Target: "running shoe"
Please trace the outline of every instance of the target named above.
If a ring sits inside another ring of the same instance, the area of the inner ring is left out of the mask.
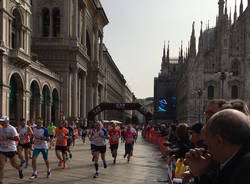
[[[26,162],[23,160],[21,160],[20,167],[23,167],[23,164]]]
[[[37,174],[33,173],[30,179],[35,179],[39,176]]]
[[[47,173],[47,177],[48,179],[51,175],[51,173],[50,169]]]
[[[24,168],[27,169],[29,165],[27,164],[29,163],[26,163]]]
[[[63,166],[64,169],[67,169],[68,167],[66,163],[64,163]]]
[[[97,171],[94,176],[93,177],[93,178],[97,178],[99,174],[98,173]]]
[[[107,166],[106,162],[103,162],[104,169],[105,168],[107,168]]]
[[[19,178],[22,179],[23,177],[23,171],[20,167],[19,172]]]
[[[58,163],[58,167],[61,167],[62,166],[62,162],[61,159]]]

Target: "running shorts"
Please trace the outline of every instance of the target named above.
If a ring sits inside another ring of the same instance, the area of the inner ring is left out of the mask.
[[[44,160],[48,160],[48,150],[46,149],[36,149],[36,147],[33,151],[33,157],[37,157],[36,158],[39,156],[40,152],[42,153],[43,157]]]
[[[113,152],[113,151],[118,149],[118,144],[111,144],[110,147],[111,151]]]

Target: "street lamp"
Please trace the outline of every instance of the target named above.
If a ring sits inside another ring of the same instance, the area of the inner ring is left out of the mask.
[[[199,114],[198,118],[199,118],[198,122],[200,123],[200,119],[202,118],[200,118],[201,114],[200,108],[201,110],[200,106],[201,108],[201,102],[202,90],[200,89],[198,89],[198,93],[197,91],[199,98],[199,112],[198,116]]]

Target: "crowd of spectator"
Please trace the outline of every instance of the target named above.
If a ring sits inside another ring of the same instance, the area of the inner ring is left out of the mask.
[[[176,163],[175,177],[180,178],[183,183],[190,183],[191,182],[197,184],[243,184],[250,182],[250,122],[248,106],[243,100],[231,100],[229,101],[217,99],[218,100],[212,100],[207,103],[204,109],[205,120],[201,123],[176,123],[168,125],[169,124],[155,124],[144,126],[144,132],[149,132],[165,138],[164,147],[164,155],[168,160],[178,162],[178,167],[182,166],[183,169],[178,168]]]

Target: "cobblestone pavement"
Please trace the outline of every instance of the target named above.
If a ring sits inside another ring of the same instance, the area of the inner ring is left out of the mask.
[[[139,137],[134,149],[134,155],[128,165],[127,161],[123,158],[124,150],[124,144],[122,143],[119,148],[117,164],[113,166],[110,151],[111,150],[107,149],[107,158],[108,168],[103,170],[102,162],[99,162],[99,176],[97,179],[93,179],[94,169],[93,163],[91,161],[90,147],[89,144],[83,144],[80,139],[77,140],[77,144],[73,149],[73,159],[68,162],[69,167],[65,170],[57,167],[57,161],[53,150],[49,151],[49,157],[52,171],[52,175],[50,178],[46,178],[46,167],[40,155],[38,161],[38,177],[35,181],[29,179],[32,173],[31,167],[24,170],[24,179],[20,180],[16,171],[12,168],[8,162],[7,166],[5,169],[5,176],[4,183],[9,184],[16,184],[43,183],[52,184],[56,183],[71,184],[83,184],[81,183],[92,184],[147,184],[166,183],[167,174],[166,163],[161,158],[160,152],[155,146],[150,144],[140,138]]]

